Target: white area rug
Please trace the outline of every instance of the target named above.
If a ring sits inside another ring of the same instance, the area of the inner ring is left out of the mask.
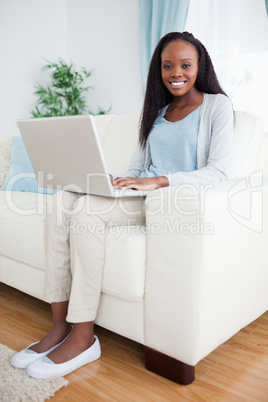
[[[67,386],[68,382],[65,378],[62,377],[45,380],[33,379],[27,375],[26,370],[14,368],[10,363],[10,358],[15,352],[4,345],[0,345],[0,402],[25,402],[36,401],[41,402],[52,397],[60,389],[64,386]]]

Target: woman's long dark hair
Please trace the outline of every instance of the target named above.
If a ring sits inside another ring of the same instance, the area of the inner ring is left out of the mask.
[[[161,76],[161,56],[164,49],[169,43],[177,40],[181,40],[189,43],[194,46],[198,54],[199,64],[199,68],[195,84],[195,87],[198,91],[210,94],[223,94],[227,96],[221,87],[219,83],[210,57],[204,45],[189,32],[172,32],[164,36],[159,42],[152,57],[149,70],[145,97],[140,127],[139,142],[142,147],[145,147],[149,134],[156,119],[159,115],[162,109],[168,104],[172,103],[173,96],[163,84]]]

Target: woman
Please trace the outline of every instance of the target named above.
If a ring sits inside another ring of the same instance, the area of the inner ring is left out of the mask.
[[[231,103],[219,84],[210,58],[204,46],[191,34],[173,32],[163,37],[156,47],[150,66],[140,131],[140,143],[126,177],[118,177],[111,180],[114,187],[148,190],[185,183],[224,180],[228,177],[233,125],[233,112]],[[127,225],[131,220],[131,224],[141,225],[145,224],[144,197],[125,198],[120,200],[95,196],[59,192],[51,198],[53,205],[49,205],[45,225],[45,243],[47,262],[45,293],[47,300],[51,302],[53,317],[53,327],[45,338],[13,356],[11,362],[16,367],[27,368],[28,375],[37,378],[48,378],[67,374],[80,367],[99,358],[101,353],[99,341],[94,334],[94,323],[98,308],[101,290],[104,259],[105,232],[108,227]],[[82,227],[86,230],[77,230]]]

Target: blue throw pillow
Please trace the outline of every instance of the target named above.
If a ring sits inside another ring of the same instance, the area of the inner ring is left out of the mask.
[[[48,188],[43,188],[39,186],[26,150],[25,146],[23,142],[22,137],[18,136],[16,137],[12,137],[11,158],[10,166],[6,177],[5,182],[1,190],[15,191],[30,192],[48,194],[53,194],[56,190]]]

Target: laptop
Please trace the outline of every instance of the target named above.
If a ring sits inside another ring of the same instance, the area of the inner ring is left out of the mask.
[[[114,197],[146,196],[150,191],[145,191],[130,189],[114,189],[108,172],[103,153],[93,116],[91,115],[77,115],[75,116],[64,116],[58,117],[36,118],[25,120],[18,120],[17,123],[36,177],[40,187],[45,187],[80,193]]]

